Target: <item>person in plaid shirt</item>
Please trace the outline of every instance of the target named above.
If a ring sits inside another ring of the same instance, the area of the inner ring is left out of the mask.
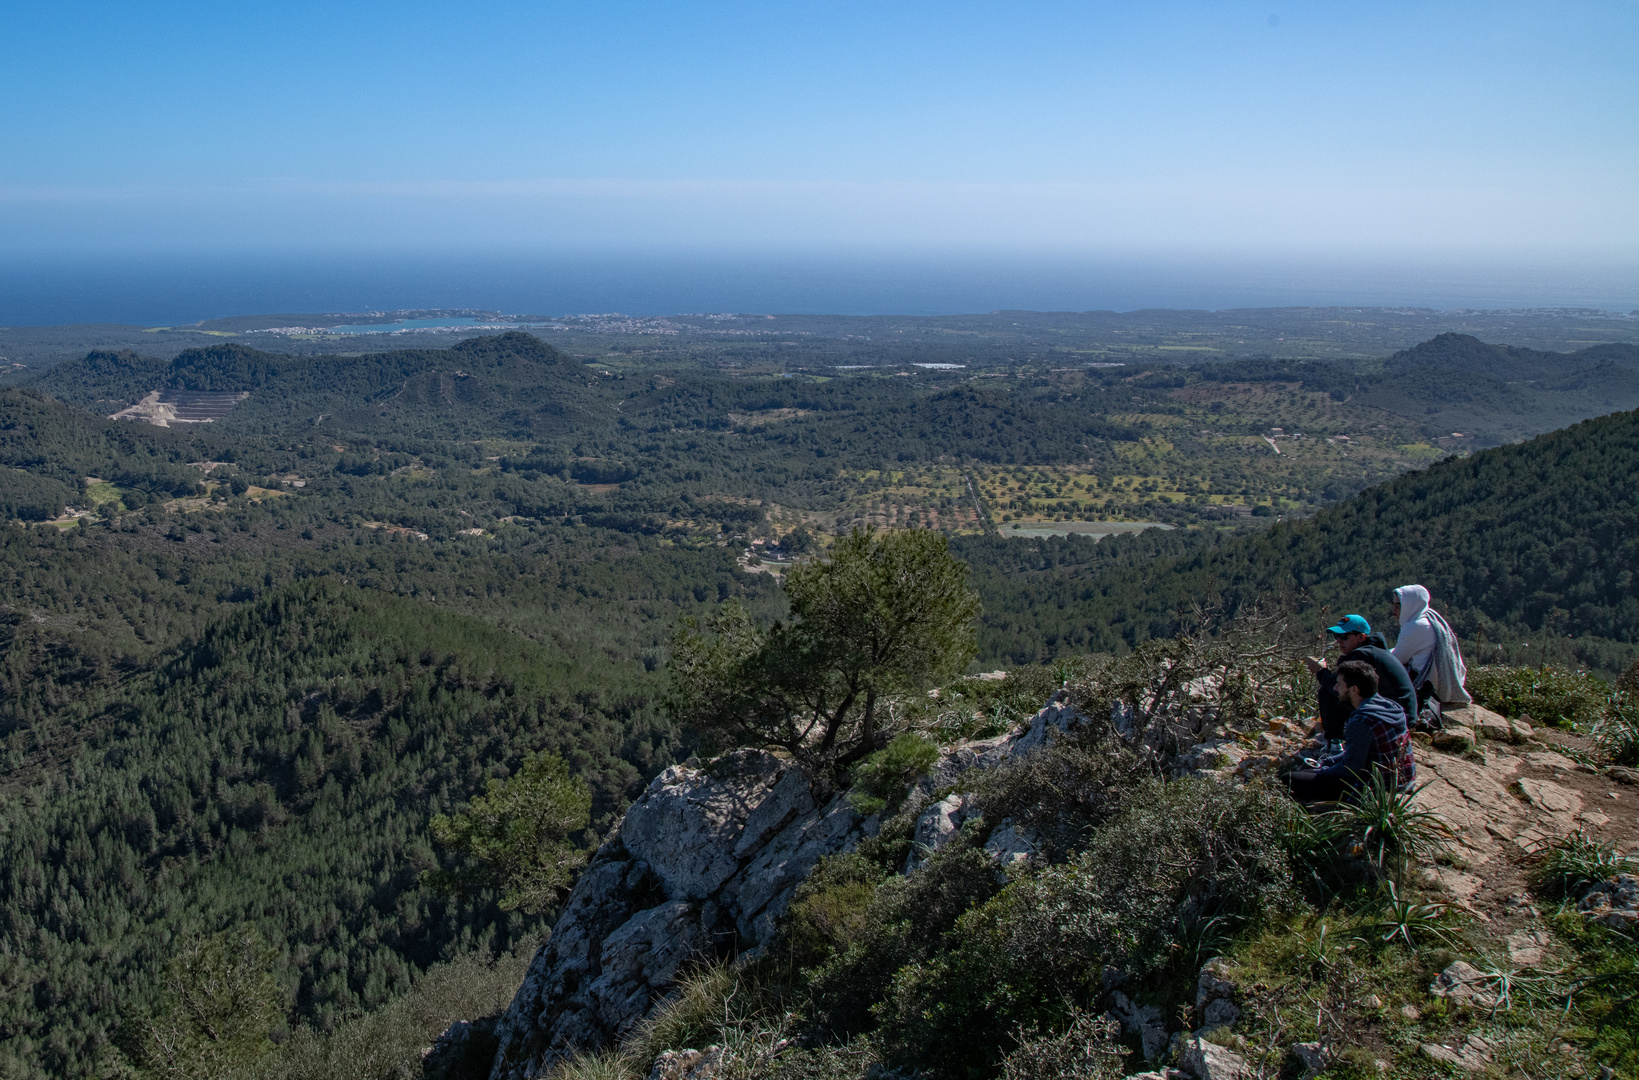
[[[1319,762],[1315,768],[1293,772],[1287,779],[1295,798],[1304,802],[1345,798],[1369,781],[1374,772],[1382,772],[1400,791],[1409,789],[1415,778],[1415,765],[1406,714],[1400,704],[1378,694],[1379,680],[1373,665],[1360,661],[1347,661],[1337,667],[1339,696],[1353,708],[1344,727],[1342,752]]]

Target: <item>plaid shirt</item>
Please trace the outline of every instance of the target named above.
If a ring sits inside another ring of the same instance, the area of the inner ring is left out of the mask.
[[[1371,762],[1374,767],[1383,771],[1396,786],[1403,788],[1415,781],[1416,770],[1410,734],[1403,711],[1397,703],[1390,701],[1393,717],[1389,715],[1390,710],[1372,710],[1366,717],[1372,742]],[[1364,707],[1355,714],[1365,712]]]
[[[1374,770],[1382,770],[1397,787],[1404,789],[1415,780],[1415,767],[1409,730],[1404,712],[1396,701],[1378,694],[1363,702],[1350,716],[1344,730],[1344,753],[1326,761],[1318,774],[1365,778]]]

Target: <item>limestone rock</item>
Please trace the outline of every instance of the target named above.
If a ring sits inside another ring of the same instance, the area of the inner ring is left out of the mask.
[[[1235,966],[1223,957],[1209,959],[1202,967],[1198,977],[1195,1007],[1198,1029],[1205,1030],[1232,1025],[1240,1018],[1241,1012],[1234,1000],[1238,987],[1234,978]]]
[[[1178,1059],[1178,1066],[1200,1080],[1254,1080],[1255,1072],[1241,1055],[1194,1035],[1182,1038]]]
[[[1430,987],[1430,994],[1458,1003],[1465,1003],[1484,1008],[1492,1008],[1497,1002],[1496,996],[1485,984],[1490,981],[1486,975],[1465,961],[1456,961],[1443,970]]]
[[[1506,944],[1511,962],[1519,967],[1535,966],[1541,963],[1544,951],[1551,943],[1550,935],[1544,929],[1517,931],[1508,935]]]
[[[542,1075],[574,1051],[600,1049],[627,1034],[671,990],[681,969],[698,956],[754,956],[770,941],[795,889],[822,857],[852,849],[869,827],[840,795],[818,806],[800,768],[767,752],[742,749],[703,766],[674,765],[655,778],[590,862],[568,899],[547,944],[537,953],[513,1001],[497,1025],[491,1080],[521,1080]],[[919,786],[925,795],[950,786],[968,769],[992,768],[1048,744],[1087,719],[1068,704],[1053,703],[1008,735],[947,748]],[[931,805],[917,822],[917,842],[930,851],[947,842],[979,808],[961,793]],[[1004,825],[993,832],[988,847],[1005,866],[1030,855],[1030,838]],[[669,1058],[663,1080],[708,1080],[699,1064]]]
[[[861,821],[841,796],[816,808],[801,769],[762,751],[738,751],[701,768],[675,765],[658,775],[589,864],[566,903],[547,943],[535,957],[510,1007],[497,1024],[493,1080],[516,1080],[539,1075],[573,1050],[603,1048],[629,1032],[672,987],[680,970],[697,957],[755,950],[767,942],[794,889],[820,857],[850,848],[862,837]]]
[[[1457,724],[1473,729],[1479,736],[1501,742],[1517,742],[1529,736],[1530,728],[1528,724],[1521,725],[1525,735],[1519,735],[1508,719],[1497,713],[1476,704],[1460,708],[1444,710],[1442,716],[1445,725]]]
[[[671,898],[711,896],[740,866],[735,854],[753,811],[759,809],[782,777],[781,761],[767,752],[741,751],[713,763],[714,774],[676,764],[657,776],[643,796],[630,809],[619,828],[629,850],[641,852]]]
[[[1108,1014],[1109,1018],[1120,1025],[1123,1035],[1139,1039],[1144,1057],[1151,1061],[1157,1060],[1168,1044],[1168,1037],[1161,1010],[1154,1005],[1138,1005],[1118,989],[1109,995],[1110,1006]]]
[[[1478,1035],[1470,1034],[1464,1042],[1454,1047],[1440,1044],[1425,1043],[1420,1046],[1421,1052],[1434,1061],[1471,1072],[1482,1072],[1491,1060],[1490,1044]]]
[[[985,850],[993,855],[1004,869],[1027,859],[1036,852],[1036,847],[1027,834],[1018,830],[1008,821],[994,830],[985,845]]]
[[[1577,763],[1561,754],[1551,751],[1531,751],[1525,755],[1527,762],[1535,767],[1567,772],[1573,771],[1577,768]]]
[[[1623,874],[1612,880],[1596,885],[1585,894],[1577,906],[1588,919],[1615,930],[1631,932],[1639,929],[1639,875]]]
[[[1301,1080],[1312,1080],[1330,1064],[1331,1055],[1321,1043],[1317,1042],[1293,1043],[1289,1048],[1289,1052],[1302,1066]]]
[[[1523,777],[1514,782],[1513,788],[1533,806],[1550,814],[1562,814],[1573,815],[1581,811],[1583,802],[1579,793],[1549,781]]]
[[[1460,754],[1473,750],[1477,744],[1473,728],[1449,723],[1440,730],[1432,735],[1432,746],[1449,753]]]
[[[970,811],[969,797],[964,794],[956,793],[928,806],[917,819],[913,836],[913,844],[905,869],[907,873],[944,845],[959,832]],[[972,808],[976,816],[977,810]]]

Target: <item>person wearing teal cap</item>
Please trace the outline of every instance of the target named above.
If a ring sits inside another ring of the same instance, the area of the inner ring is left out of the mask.
[[[1406,713],[1408,724],[1414,723],[1417,713],[1417,699],[1410,677],[1405,668],[1390,650],[1383,634],[1374,632],[1366,619],[1358,614],[1349,614],[1326,630],[1334,636],[1340,649],[1339,663],[1358,660],[1370,664],[1378,673],[1380,694],[1397,702]],[[1322,660],[1313,657],[1305,659],[1305,664],[1318,681],[1318,710],[1328,743],[1342,741],[1346,723],[1354,710],[1342,697],[1336,681],[1335,667],[1328,667]]]

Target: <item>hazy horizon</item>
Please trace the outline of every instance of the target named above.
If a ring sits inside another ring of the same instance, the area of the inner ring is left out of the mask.
[[[614,312],[645,316],[714,311],[857,315],[937,315],[1009,310],[1063,311],[1293,307],[1417,307],[1441,309],[1592,308],[1627,314],[1639,308],[1639,266],[1579,267],[1548,263],[1530,267],[1425,262],[1102,258],[974,253],[921,256],[897,255],[558,252],[541,255],[164,255],[42,260],[0,259],[0,326],[88,323],[175,325],[233,315],[453,308],[547,315]]]

